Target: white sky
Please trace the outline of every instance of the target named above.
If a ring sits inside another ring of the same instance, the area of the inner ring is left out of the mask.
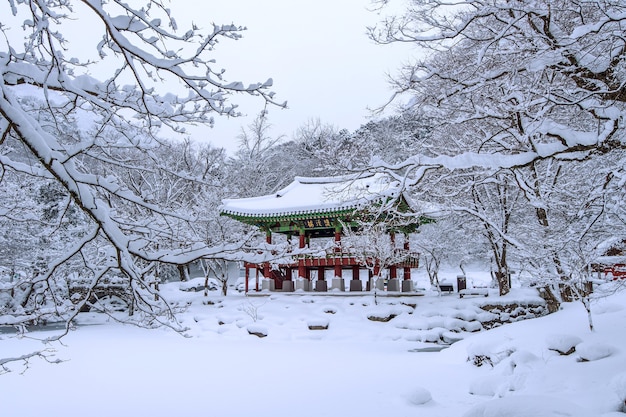
[[[367,122],[372,113],[367,108],[376,108],[387,102],[392,93],[386,75],[395,73],[402,64],[410,61],[416,49],[409,45],[377,45],[366,36],[366,27],[376,25],[383,17],[372,10],[371,0],[203,0],[170,0],[169,6],[181,32],[187,31],[192,22],[207,32],[212,31],[212,24],[234,24],[247,27],[241,40],[222,39],[215,52],[215,70],[226,68],[225,81],[241,81],[246,85],[273,78],[277,102],[288,101],[288,109],[269,107],[269,119],[272,137],[285,136],[289,139],[296,130],[312,120],[319,119],[322,123],[352,130]],[[188,129],[195,141],[208,141],[231,152],[237,149],[236,136],[263,110],[264,100],[244,95],[232,96],[231,102],[240,105],[239,111],[247,116],[239,118],[216,117],[215,128],[201,127]],[[91,13],[75,5],[81,19],[63,21],[63,30],[71,39],[71,53],[99,60],[93,45],[100,40],[100,23],[90,18]],[[18,28],[26,15],[10,20],[11,12],[6,3],[0,3],[0,14],[3,22]],[[15,31],[16,36],[23,36],[22,31]],[[402,10],[403,1],[399,4],[396,10]],[[16,46],[24,41],[17,37]],[[98,31],[93,31],[93,25],[97,25]]]
[[[300,0],[296,1],[280,0],[214,0],[206,1],[178,0],[172,3],[172,12],[183,30],[187,11],[193,11],[193,20],[198,26],[209,29],[212,22],[247,26],[243,39],[236,41],[223,40],[215,55],[218,66],[226,69],[225,79],[229,81],[242,81],[246,84],[273,78],[277,101],[287,101],[289,109],[270,108],[269,121],[273,125],[271,136],[290,135],[310,120],[319,119],[323,123],[354,130],[367,121],[371,113],[368,108],[375,108],[386,102],[391,94],[386,74],[395,72],[403,62],[409,60],[413,51],[409,45],[377,45],[366,37],[366,26],[376,24],[381,16],[367,9],[371,7],[370,0]],[[263,101],[236,96],[232,100],[240,105],[240,111],[248,116],[238,119],[217,118],[215,128],[192,129],[194,140],[201,141],[207,140],[230,151],[238,147],[235,138],[241,131],[241,127],[249,124],[263,107]]]

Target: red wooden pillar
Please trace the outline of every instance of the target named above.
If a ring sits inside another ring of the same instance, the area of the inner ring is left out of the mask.
[[[360,269],[358,265],[353,265],[352,268],[352,280],[360,280]]]
[[[266,280],[270,278],[270,266],[269,262],[265,262],[263,266],[263,274]],[[267,231],[266,232],[266,243],[271,244],[272,242],[272,235],[270,230],[269,230]]]
[[[335,277],[340,278],[342,277],[342,269],[341,258],[340,260],[342,250],[341,247],[341,226],[337,226],[335,229],[334,239],[335,241],[334,253],[335,251],[335,264],[334,269]]]
[[[246,295],[247,294],[249,290],[248,285],[249,287],[249,270],[248,263],[244,263],[245,273],[245,282],[244,287]]]
[[[325,281],[325,269],[323,266],[319,266],[317,271],[318,277],[318,281]]]
[[[389,268],[389,279],[393,279],[397,278],[397,266],[392,264]],[[391,246],[392,250],[395,250],[395,232],[391,231],[390,234]]]
[[[306,269],[304,261],[303,255],[299,255],[298,264],[298,278],[303,279],[304,279],[308,278],[306,273]],[[301,249],[305,248],[306,244],[306,237],[304,229],[302,229],[301,231],[300,229],[299,240],[299,248]]]
[[[299,248],[301,249],[305,247],[306,245],[306,238],[305,231],[303,230],[301,230],[299,236]]]
[[[410,280],[411,278],[411,268],[409,267],[404,267],[403,274],[404,272],[404,280]],[[409,245],[409,238],[408,233],[405,237],[404,245],[404,249],[408,257],[410,248]]]

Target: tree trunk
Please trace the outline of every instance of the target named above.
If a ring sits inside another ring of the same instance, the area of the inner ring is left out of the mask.
[[[228,281],[227,277],[222,276],[222,281],[221,279],[222,287],[222,292],[223,296],[226,296],[227,294],[228,288],[227,281]]]
[[[179,277],[181,282],[185,282],[189,280],[189,271],[187,265],[178,265],[177,268],[179,273]]]
[[[499,296],[503,296],[509,293],[510,291],[510,283],[509,274],[507,270],[502,271],[500,270],[495,273],[499,289]]]

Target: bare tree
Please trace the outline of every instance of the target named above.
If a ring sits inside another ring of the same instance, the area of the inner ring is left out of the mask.
[[[242,128],[238,137],[240,145],[234,157],[229,162],[231,175],[229,179],[231,190],[241,196],[261,195],[275,191],[293,179],[285,179],[281,171],[274,166],[273,155],[273,149],[284,138],[271,136],[271,126],[265,112],[261,112],[246,128]]]
[[[359,223],[358,229],[353,229],[348,225],[344,226],[344,238],[342,241],[342,250],[348,251],[361,264],[367,268],[372,279],[369,283],[370,289],[374,291],[374,299],[377,304],[377,291],[382,288],[385,277],[384,274],[387,268],[406,259],[407,254],[399,250],[395,245],[389,231],[390,224],[383,221],[364,221]]]
[[[222,259],[201,259],[200,263],[205,279],[205,288],[204,295],[208,297],[209,279],[212,276],[219,282],[222,295],[226,296],[228,291],[228,264],[226,260]]]

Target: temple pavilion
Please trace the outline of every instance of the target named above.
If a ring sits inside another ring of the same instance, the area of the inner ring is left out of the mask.
[[[245,292],[265,290],[290,292],[295,290],[324,292],[329,290],[346,291],[346,277],[349,281],[349,291],[371,290],[373,285],[391,291],[412,292],[411,269],[418,267],[418,254],[409,249],[409,234],[415,232],[419,225],[430,220],[412,214],[416,211],[410,199],[403,193],[399,182],[384,174],[341,176],[341,177],[296,177],[292,183],[276,193],[257,197],[223,200],[221,214],[256,227],[265,232],[267,244],[273,243],[273,236],[277,234],[286,235],[287,241],[298,247],[291,255],[281,258],[280,262],[245,263]],[[385,218],[385,231],[394,254],[393,263],[384,264],[375,259],[359,256],[341,244],[345,228],[349,227],[354,231],[358,230],[364,219],[375,222]],[[325,239],[331,242],[323,252],[306,252],[313,239]],[[388,221],[392,212],[410,214],[401,218],[410,220],[395,224]],[[255,288],[249,288],[250,272],[255,274]],[[386,278],[373,283],[373,276]],[[259,287],[259,274],[262,279]]]

